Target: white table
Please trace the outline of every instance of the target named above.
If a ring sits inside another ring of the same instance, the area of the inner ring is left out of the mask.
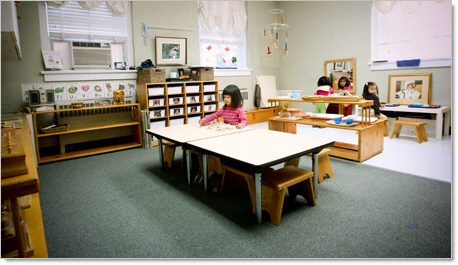
[[[166,127],[148,129],[145,131],[159,139],[159,151],[161,167],[164,168],[162,141],[164,139],[177,144],[182,145],[186,152],[187,173],[188,183],[190,186],[191,182],[191,154],[190,150],[187,146],[187,143],[192,141],[216,137],[220,137],[225,135],[239,133],[254,129],[253,127],[247,126],[241,129],[230,129],[218,131],[208,128],[212,126],[202,126],[198,123],[190,123],[192,124],[177,125]],[[204,173],[204,186],[206,191],[207,183],[206,170]],[[204,156],[203,163],[204,168],[207,168],[207,160]]]
[[[189,147],[198,151],[204,154],[210,154],[219,157],[222,161],[226,160],[250,167],[256,172],[260,172],[255,174],[256,208],[257,219],[258,223],[262,223],[261,200],[261,171],[266,168],[310,153],[314,154],[314,162],[315,181],[314,185],[315,191],[315,196],[317,196],[318,165],[318,153],[324,148],[334,145],[334,141],[319,138],[281,132],[262,129],[246,130],[242,133],[227,134],[223,136],[191,141],[187,143]],[[204,171],[208,170],[204,161]]]
[[[384,107],[380,109],[382,113],[386,111],[393,112],[404,112],[419,113],[423,113],[436,114],[435,136],[436,140],[442,140],[442,135],[449,135],[449,130],[451,119],[451,106],[442,106],[439,108],[415,108],[409,107],[405,105],[402,105],[397,107]],[[445,113],[445,119],[443,116]]]

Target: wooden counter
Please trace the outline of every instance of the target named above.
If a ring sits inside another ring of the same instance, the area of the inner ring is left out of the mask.
[[[36,164],[32,142],[31,132],[25,115],[21,115],[23,128],[14,130],[14,135],[20,135],[26,156],[26,163],[28,170],[28,174],[21,175],[13,177],[5,178],[1,180],[1,193],[2,202],[10,200],[10,205],[13,217],[13,221],[16,228],[21,227],[25,229],[16,229],[16,235],[11,238],[2,239],[2,258],[22,257],[43,258],[48,258],[41,209],[38,192],[40,188]],[[31,195],[31,207],[27,209],[21,210],[19,201],[22,196]],[[4,249],[15,249],[5,254]],[[28,222],[24,225],[20,225],[22,220]]]

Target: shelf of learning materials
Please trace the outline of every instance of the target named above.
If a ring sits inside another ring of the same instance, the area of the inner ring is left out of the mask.
[[[353,126],[340,126],[327,123],[326,120],[307,117],[299,120],[295,120],[273,117],[269,119],[269,129],[279,131],[291,133],[296,133],[296,125],[301,124],[324,127],[330,127],[338,129],[351,130],[356,131],[358,138],[358,143],[356,144],[345,143],[336,141],[334,146],[330,147],[331,151],[330,155],[355,161],[362,162],[382,152],[383,150],[386,121],[387,120],[379,119],[374,122],[370,122],[369,118],[370,108],[373,104],[373,101],[363,100],[351,102],[333,101],[307,101],[300,99],[295,99],[280,98],[276,99],[269,99],[268,101],[274,104],[282,102],[300,102],[304,103],[308,102],[323,103],[334,103],[342,105],[339,108],[341,115],[343,110],[343,105],[350,104],[358,105],[363,109],[362,118],[362,122]]]
[[[22,121],[22,128],[14,129],[2,129],[2,138],[9,134],[19,137],[25,156],[25,164],[27,169],[27,173],[5,177],[2,176],[1,184],[2,226],[2,235],[1,246],[2,258],[48,258],[41,208],[39,196],[40,186],[32,142],[31,132],[26,115],[21,115]]]
[[[137,99],[140,104],[141,108],[145,109],[149,112],[150,128],[159,127],[167,127],[172,125],[185,124],[197,122],[202,118],[219,110],[219,94],[218,81],[185,81],[183,82],[167,82],[155,83],[137,84]]]
[[[75,109],[63,109],[33,113],[34,129],[35,135],[36,151],[38,163],[44,163],[73,158],[109,152],[142,146],[142,137],[140,111],[140,104],[134,104],[110,105],[94,107],[86,107]],[[44,133],[41,128],[50,122],[45,119],[45,115],[51,115],[51,120],[60,125],[64,122],[69,125],[68,130],[56,132]]]

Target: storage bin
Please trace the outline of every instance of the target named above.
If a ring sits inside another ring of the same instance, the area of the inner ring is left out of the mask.
[[[166,80],[165,73],[165,69],[161,69],[157,71],[153,68],[149,68],[151,69],[147,69],[137,70],[137,83],[139,84],[152,83],[156,83],[165,82]]]
[[[201,106],[196,105],[194,106],[189,106],[188,109],[188,114],[192,113],[196,113],[200,112],[200,110]]]
[[[149,102],[149,106],[151,107],[160,106],[164,106],[164,99],[162,98],[160,99],[150,99]]]
[[[209,105],[205,105],[204,108],[205,111],[216,111],[216,104],[207,104]]]
[[[188,124],[194,123],[198,123],[201,118],[200,116],[188,116]]]
[[[148,87],[148,95],[164,95],[164,87]]]
[[[187,85],[186,88],[186,93],[196,93],[200,92],[200,86],[198,85]]]
[[[177,118],[175,119],[170,119],[170,126],[176,125],[180,125],[184,124],[184,118]]]
[[[207,84],[209,85],[204,85],[204,92],[214,92],[216,89],[216,85],[214,84]]]
[[[168,94],[179,94],[183,93],[183,89],[182,91],[183,87],[181,86],[170,86],[166,89],[168,89]]]
[[[200,97],[201,96],[188,96],[187,99],[187,103],[194,103],[201,102],[199,101]]]
[[[150,112],[150,118],[155,118],[164,117],[165,115],[165,110],[153,110],[151,111]]]
[[[191,78],[192,80],[201,81],[209,81],[214,80],[214,68],[212,67],[194,67],[196,68],[191,68]]]
[[[171,105],[184,104],[183,99],[183,97],[172,97],[170,98],[169,99],[169,105]]]
[[[216,97],[218,97],[214,94],[207,94],[209,95],[204,95],[204,102],[215,101],[216,101]]]
[[[185,114],[183,112],[183,108],[172,108],[168,111],[170,111],[170,116],[179,115]]]

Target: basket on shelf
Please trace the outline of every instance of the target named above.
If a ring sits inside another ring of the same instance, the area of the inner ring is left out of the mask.
[[[210,81],[214,80],[214,68],[212,67],[192,67],[191,70],[191,79],[195,81]]]
[[[73,109],[75,109],[82,108],[84,104],[83,102],[73,102],[75,103],[71,103]]]
[[[64,125],[59,125],[54,127],[48,128],[41,128],[42,132],[46,134],[50,133],[54,133],[68,131],[70,126],[67,124],[62,124]]]
[[[166,82],[165,71],[165,69],[159,69],[156,72],[156,68],[149,68],[145,69],[137,70],[137,83],[139,84],[152,83],[157,83]]]

